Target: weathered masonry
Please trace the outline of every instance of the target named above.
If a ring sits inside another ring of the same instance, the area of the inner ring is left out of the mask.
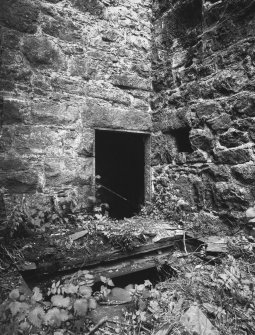
[[[114,216],[131,215],[139,210],[139,206],[150,194],[149,165],[156,181],[164,166],[164,177],[154,189],[156,193],[164,188],[172,194],[165,201],[170,204],[182,198],[192,211],[205,221],[234,223],[242,221],[244,210],[254,202],[255,188],[254,142],[255,138],[254,47],[255,6],[251,0],[218,1],[186,0],[43,0],[2,0],[0,5],[1,35],[1,100],[0,185],[6,188],[5,196],[6,204],[19,200],[24,194],[31,203],[46,203],[52,195],[65,199],[73,192],[83,203],[94,193],[96,173],[110,180],[110,186],[106,186],[125,198],[134,198],[133,210],[128,209],[121,214],[115,212]],[[124,186],[113,178],[120,169],[127,176]],[[121,152],[115,164],[113,152],[117,151]],[[126,172],[123,166],[131,162],[130,169]],[[151,158],[148,152],[151,133]],[[116,168],[121,161],[125,163],[121,168]],[[126,149],[120,150],[121,143]]]
[[[143,140],[151,130],[151,118],[149,97],[151,92],[151,1],[137,0],[100,1],[96,0],[51,0],[47,1],[21,0],[2,0],[1,4],[2,44],[1,90],[2,94],[1,111],[0,184],[8,190],[7,201],[12,202],[25,194],[29,202],[46,203],[51,195],[63,198],[73,193],[84,203],[94,191],[94,181],[96,165],[103,175],[102,184],[107,176],[107,168],[112,169],[110,182],[105,186],[134,202],[134,209],[125,214],[136,212],[146,196],[145,187],[149,177],[145,170],[145,156],[139,159],[137,155],[145,155],[145,144]],[[108,147],[101,139],[106,130],[118,131],[110,133],[113,138],[108,140]],[[124,148],[118,147],[120,156],[114,164],[113,156],[119,141],[123,141]],[[113,185],[114,177],[122,179],[124,185]],[[124,171],[120,164],[124,159],[129,171]],[[135,185],[138,181],[140,194],[136,198],[137,190]],[[95,151],[95,139],[97,135],[99,145]],[[133,158],[133,171],[128,164]],[[98,165],[94,160],[98,150]],[[114,134],[123,134],[115,139]],[[134,173],[135,182],[130,176]]]
[[[232,227],[243,222],[245,209],[255,200],[255,159],[254,152],[255,130],[255,100],[254,85],[255,55],[254,50],[255,6],[254,1],[246,0],[222,1],[208,0],[204,1],[200,0],[154,1],[153,10],[154,15],[152,44],[153,86],[153,96],[151,102],[154,137],[152,164],[155,166],[156,176],[162,174],[161,166],[167,166],[164,173],[166,181],[162,180],[163,188],[171,190],[172,198],[183,198],[189,205],[190,210],[198,213],[196,222],[204,221],[206,225],[210,222],[216,226],[221,221]]]

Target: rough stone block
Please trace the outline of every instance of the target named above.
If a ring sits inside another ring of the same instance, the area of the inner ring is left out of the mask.
[[[52,88],[50,84],[50,78],[49,78],[46,76],[38,74],[33,74],[33,77],[31,78],[31,82],[33,89],[34,93],[35,93],[40,96],[47,96],[52,90]]]
[[[2,51],[1,57],[3,74],[1,75],[5,78],[10,80],[11,79],[15,81],[17,83],[21,82],[25,82],[27,85],[32,76],[32,72],[30,68],[26,62],[25,58],[21,52],[16,50],[11,50],[7,48]]]
[[[241,119],[237,119],[233,124],[234,127],[242,131],[248,131],[250,137],[255,143],[255,118],[253,117],[248,117],[250,118]]]
[[[207,162],[209,158],[207,152],[202,151],[202,150],[199,149],[187,155],[186,160],[187,163],[202,163]]]
[[[132,103],[132,107],[135,109],[137,109],[145,112],[149,110],[150,110],[150,106],[149,102],[146,101],[141,99],[137,99],[135,98]]]
[[[103,11],[105,7],[103,3],[101,1],[97,0],[84,1],[82,0],[71,0],[71,3],[81,11],[83,12],[87,12],[93,15],[101,17],[103,13]]]
[[[39,13],[39,9],[36,3],[28,0],[12,0],[14,1],[6,0],[1,0],[0,17],[0,21],[6,26],[19,31],[27,33],[35,33],[37,29],[37,22]]]
[[[215,159],[218,163],[223,164],[228,164],[232,165],[241,164],[247,162],[248,162],[253,159],[252,158],[251,150],[247,147],[245,148],[236,148],[223,150],[214,152]]]
[[[219,182],[224,181],[228,181],[231,177],[230,169],[228,166],[224,165],[216,165],[212,163],[210,164],[209,164],[205,167],[202,169],[202,173],[205,174],[209,175],[214,181]]]
[[[37,171],[36,170],[28,169],[30,170],[18,171],[12,171],[0,172],[0,182],[1,186],[5,187],[10,193],[20,193],[35,192],[38,186],[39,182],[39,176]]]
[[[1,129],[1,133],[0,148],[0,152],[5,153],[3,152],[7,152],[11,149],[13,142],[13,134],[12,127],[7,126],[3,126]]]
[[[46,187],[62,187],[65,185],[69,185],[80,186],[87,185],[91,183],[91,179],[93,175],[93,169],[94,163],[93,158],[75,158],[77,159],[69,158],[45,158],[45,169]]]
[[[0,78],[0,89],[3,93],[4,92],[12,93],[14,91],[15,85],[15,81],[14,83],[13,78],[8,77],[8,79],[6,75],[5,74],[1,80]]]
[[[237,179],[245,183],[254,184],[255,182],[255,163],[253,162],[249,162],[249,163],[233,166],[231,170],[236,179]]]
[[[162,131],[173,131],[182,128],[186,128],[190,126],[192,116],[189,110],[186,108],[175,109],[165,108],[156,113],[153,114],[152,118],[154,130],[155,131],[161,130]]]
[[[30,107],[28,102],[27,101],[10,98],[4,98],[3,102],[2,123],[3,124],[11,124],[22,123],[27,119],[29,118],[30,111]]]
[[[81,141],[80,142],[77,151],[78,155],[82,157],[92,157],[94,153],[93,151],[94,147],[94,137],[95,137],[93,129],[82,129]]]
[[[75,80],[69,76],[59,76],[57,72],[51,76],[50,84],[55,92],[56,96],[53,95],[53,98],[58,101],[62,99],[63,96],[67,97],[67,100],[73,100],[68,96],[72,95],[85,97],[84,96],[84,82]]]
[[[190,137],[190,139],[191,145],[194,150],[199,149],[203,150],[207,152],[211,151],[213,147],[213,136],[209,129],[191,129],[189,137]]]
[[[114,107],[108,103],[102,103],[102,101],[96,99],[88,98],[87,101],[86,106],[80,106],[83,110],[82,117],[84,126],[87,128],[93,127],[104,128],[122,129],[135,130],[144,130],[149,131],[151,128],[151,118],[149,112],[144,112],[129,108],[129,109]]]
[[[14,133],[14,143],[13,145],[16,151],[20,154],[39,154],[54,155],[58,156],[63,154],[63,140],[67,131],[61,129],[48,127],[38,126],[20,126],[15,128]]]
[[[242,117],[254,117],[255,115],[255,94],[252,92],[242,92],[242,93],[232,98],[231,100],[235,100],[233,102],[233,106],[232,108],[234,113]]]
[[[219,208],[239,211],[243,211],[247,209],[247,207],[249,204],[249,200],[247,194],[247,192],[245,188],[241,188],[239,187],[241,186],[230,183],[222,182],[217,182],[219,183],[215,183],[214,195],[216,203],[218,207]]]
[[[111,29],[107,29],[107,30],[103,32],[102,36],[102,40],[106,42],[115,42],[118,38],[122,37],[121,36],[118,31],[118,30]]]
[[[81,127],[77,128],[77,129],[66,132],[65,136],[63,139],[63,145],[64,155],[69,157],[73,157],[74,158],[78,156],[81,157],[93,157],[94,141],[94,129],[85,129]]]
[[[85,86],[85,90],[88,97],[93,97],[101,99],[118,104],[126,106],[130,106],[131,102],[131,99],[134,98],[124,91],[105,82],[91,81]],[[148,111],[148,107],[147,105],[147,109]]]
[[[139,76],[146,78],[149,78],[151,75],[151,68],[150,64],[140,63],[136,64],[132,65],[132,66],[131,70],[136,72]]]
[[[54,18],[49,16],[43,16],[42,23],[42,31],[48,35],[50,35],[65,41],[70,42],[77,41],[81,39],[81,32],[79,29],[79,25],[75,25],[75,20],[72,20],[66,17],[65,18],[55,15]]]
[[[8,48],[12,50],[19,50],[22,33],[19,32],[15,30],[4,27],[2,27],[2,39],[1,43],[3,48],[5,49]]]
[[[229,128],[230,125],[232,120],[231,121],[231,117],[228,114],[224,113],[223,113],[219,116],[217,116],[208,120],[207,122],[210,127],[215,131],[221,131]]]
[[[194,111],[199,119],[206,120],[213,118],[220,115],[222,112],[222,108],[220,104],[216,101],[210,100],[212,101],[206,101],[200,102],[196,104],[191,106],[191,110]]]
[[[221,144],[222,145],[229,148],[239,146],[249,142],[249,138],[247,133],[243,132],[240,131],[233,128],[231,128],[225,133],[220,135],[219,140]]]
[[[72,57],[69,62],[69,67],[70,75],[73,76],[80,76],[84,78],[90,79],[92,73],[90,73],[89,66],[89,61],[85,55],[85,57],[78,56],[80,57]]]
[[[63,103],[57,103],[54,101],[48,101],[44,102],[33,103],[32,108],[32,120],[33,124],[43,124],[63,126],[67,126],[74,127],[74,123],[78,121],[80,114],[79,107],[77,103],[71,101]]]
[[[62,68],[65,64],[64,56],[61,51],[57,44],[51,41],[48,37],[42,36],[26,36],[24,39],[22,49],[24,54],[31,64],[39,66],[40,65],[45,65],[58,69]]]
[[[249,83],[249,81],[243,68],[239,68],[235,69],[231,69],[223,70],[219,72],[217,72],[211,81],[212,88],[214,89],[214,96],[217,97],[222,96],[224,97],[241,91],[245,89],[245,88]]]
[[[5,171],[16,170],[14,171],[25,170],[29,168],[29,162],[26,160],[13,154],[11,155],[1,155],[0,158],[0,170]]]
[[[124,89],[139,89],[147,91],[151,91],[151,84],[150,80],[131,74],[121,74],[123,75],[118,75],[112,76],[110,80],[113,85]]]

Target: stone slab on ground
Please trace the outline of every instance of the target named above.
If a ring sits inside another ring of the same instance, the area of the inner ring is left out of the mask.
[[[89,314],[93,322],[93,323],[97,324],[101,320],[104,318],[106,318],[109,320],[113,320],[117,322],[123,322],[124,316],[123,318],[124,311],[127,311],[127,309],[126,305],[113,305],[111,306],[99,306],[94,310],[92,310]]]
[[[193,305],[185,312],[181,318],[181,324],[188,330],[191,335],[219,335],[219,334],[218,330],[214,327],[210,321],[205,315],[199,308],[198,306],[194,305]]]

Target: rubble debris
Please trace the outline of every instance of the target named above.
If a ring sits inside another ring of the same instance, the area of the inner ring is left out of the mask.
[[[207,253],[214,253],[212,254],[219,253],[226,253],[227,251],[227,238],[223,237],[221,238],[218,236],[210,236],[205,240],[206,242],[207,247],[206,249]]]
[[[71,235],[69,235],[70,240],[73,241],[74,241],[80,238],[85,236],[86,234],[87,236],[88,230],[81,230],[83,231],[79,231]]]
[[[107,299],[108,301],[125,302],[129,302],[133,299],[131,299],[131,295],[129,291],[125,289],[117,287],[114,287],[111,291],[109,295],[108,294]]]
[[[155,334],[156,335],[170,335],[171,333],[172,328],[173,330],[173,325],[168,323],[167,323],[162,326],[160,328]]]
[[[197,305],[193,305],[184,313],[180,320],[183,326],[189,331],[191,335],[219,335],[219,333],[202,311],[200,309]]]

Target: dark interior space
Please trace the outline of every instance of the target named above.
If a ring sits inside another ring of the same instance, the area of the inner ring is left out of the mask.
[[[170,135],[171,134],[175,138],[178,151],[181,152],[192,153],[193,151],[189,138],[190,128],[186,127],[188,128],[181,128],[171,131]]]
[[[115,286],[123,288],[130,284],[143,284],[145,280],[150,280],[153,286],[160,282],[164,281],[177,275],[176,271],[172,267],[166,263],[164,263],[159,267],[153,266],[146,269],[135,271],[137,272],[131,272],[124,275],[120,275],[112,276],[111,277]],[[46,293],[47,292],[47,288],[51,286],[53,280],[56,282],[63,279],[67,275],[73,274],[74,270],[68,271],[68,270],[61,274],[57,274],[47,275],[41,276],[41,274],[32,275],[27,271],[25,271],[29,273],[21,273],[23,278],[25,282],[32,291],[34,287],[40,287],[41,290]],[[93,286],[93,292],[100,291],[100,288],[103,284],[100,279],[100,275],[105,275],[100,273],[96,277],[96,281]]]
[[[149,280],[152,284],[154,286],[158,283],[166,280],[173,277],[177,274],[175,270],[169,265],[165,263],[166,264],[163,264],[158,268],[154,266],[143,270],[141,270],[120,276],[111,277],[115,286],[123,288],[128,285],[131,284],[135,285],[135,284],[139,285],[144,283],[145,280]],[[103,283],[99,281],[94,284],[93,289],[94,293],[96,291],[100,291],[100,288]]]
[[[120,219],[126,217],[130,217],[138,213],[144,201],[144,195],[145,147],[145,142],[147,135],[134,133],[113,131],[96,130],[95,145],[96,169],[96,175],[101,177],[97,181],[97,197],[101,203],[107,203],[109,206],[109,216],[113,218]]]

